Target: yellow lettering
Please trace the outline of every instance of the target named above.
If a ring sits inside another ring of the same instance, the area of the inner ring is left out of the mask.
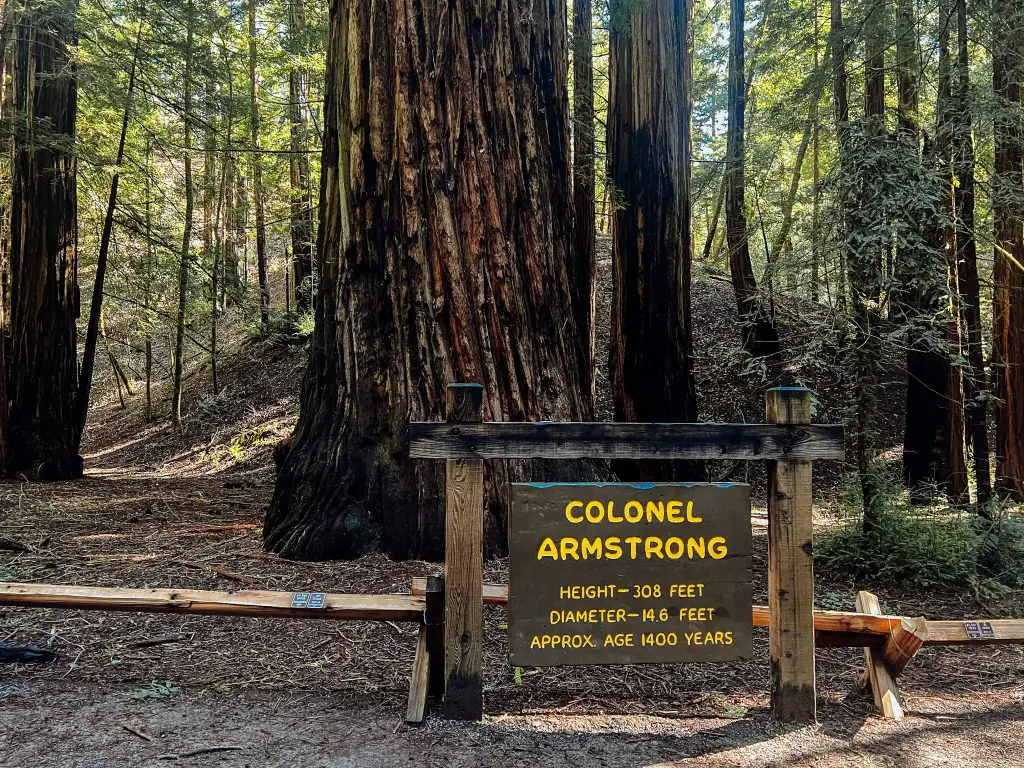
[[[598,537],[593,539],[583,538],[581,544],[581,550],[582,558],[585,560],[592,556],[597,559],[601,559],[602,555],[602,539]]]
[[[592,523],[597,523],[601,522],[604,516],[604,511],[603,507],[599,501],[592,501],[587,503],[585,512],[587,520]]]
[[[678,537],[670,537],[665,542],[665,551],[666,555],[669,559],[676,560],[680,559],[684,554],[684,543],[682,539]]]
[[[626,537],[625,542],[630,545],[630,555],[631,559],[637,559],[637,547],[642,542],[642,538],[633,536],[635,537]],[[628,516],[628,510],[627,512],[627,518]]]
[[[696,539],[692,537],[688,539],[688,558],[692,560],[695,556],[695,553],[700,559],[706,558],[705,539],[702,537]]]
[[[604,558],[610,560],[616,560],[622,557],[621,539],[618,537],[609,537],[604,540]]]
[[[663,548],[663,543],[661,539],[656,537],[647,537],[645,541],[645,555],[647,559],[652,559],[656,557],[659,559],[664,559],[662,548]]]
[[[656,502],[648,501],[646,505],[647,522],[653,522],[655,518],[660,522],[664,522],[665,518],[665,506],[663,501]]]
[[[624,521],[621,515],[614,515],[614,501],[609,501],[607,507],[607,521],[610,523],[620,523]]]
[[[568,521],[575,524],[578,523],[582,523],[584,520],[583,516],[575,517],[571,514],[572,510],[578,507],[581,508],[584,506],[582,501],[570,501],[565,508],[565,515]]]
[[[643,519],[643,507],[640,502],[634,501],[630,501],[626,504],[624,513],[626,521],[630,523],[636,523]]]
[[[671,523],[683,523],[685,520],[682,515],[682,501],[674,500],[668,502],[667,509],[667,520]]]
[[[570,559],[579,560],[579,543],[575,538],[563,537],[560,542],[560,553],[562,561]]]
[[[719,536],[710,539],[708,543],[708,549],[710,556],[714,559],[722,559],[729,553],[726,544],[726,538]]]
[[[688,522],[693,523],[698,523],[703,521],[703,517],[698,517],[694,514],[693,509],[694,504],[692,500],[687,502],[687,508],[686,517]]]
[[[554,542],[551,538],[545,538],[542,542],[539,548],[537,558],[539,561],[547,557],[557,560],[559,560],[558,551]]]

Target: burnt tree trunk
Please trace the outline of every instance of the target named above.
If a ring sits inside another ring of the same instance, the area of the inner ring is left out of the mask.
[[[594,374],[593,368],[596,337],[596,325],[594,321],[595,295],[595,189],[594,100],[592,14],[592,0],[574,0],[573,53],[573,200],[576,213],[573,250],[570,265],[570,280],[577,326],[584,344],[586,355],[581,380],[586,388],[593,390]]]
[[[443,550],[442,462],[408,460],[407,421],[443,419],[446,385],[454,380],[483,384],[485,419],[588,419],[593,406],[579,378],[584,350],[573,313],[568,269],[573,237],[569,158],[566,9],[563,2],[515,3],[511,9],[496,0],[406,0],[391,4],[359,0],[332,0],[327,60],[326,111],[318,239],[319,280],[315,329],[293,445],[279,475],[263,532],[268,549],[296,559],[348,558],[376,548],[394,557],[438,557]],[[505,547],[504,483],[525,472],[496,462],[487,468],[485,541],[491,552]]]
[[[303,0],[289,0],[288,37],[289,53],[293,58],[289,71],[290,189],[290,225],[294,294],[297,313],[301,314],[310,310],[312,306],[313,250],[314,235],[311,166],[309,152],[309,73],[300,58],[305,48],[306,22]]]
[[[693,363],[690,297],[691,269],[691,222],[689,134],[690,101],[685,70],[688,14],[683,0],[652,0],[628,7],[629,18],[612,29],[610,44],[610,88],[607,140],[610,178],[621,199],[613,218],[613,291],[611,329],[611,376],[616,421],[696,421],[697,407]],[[627,479],[695,479],[700,469],[691,463],[626,462],[616,470]]]
[[[779,353],[779,340],[770,310],[760,298],[749,251],[748,228],[745,210],[745,139],[744,128],[746,105],[746,88],[743,80],[744,66],[745,0],[730,0],[730,32],[728,90],[728,113],[725,208],[726,234],[729,251],[730,270],[736,298],[739,317],[743,325],[742,338],[743,347],[750,354],[761,357],[777,357]]]
[[[993,20],[993,88],[996,99],[994,127],[995,141],[995,175],[993,181],[993,215],[995,232],[993,365],[998,403],[996,410],[996,488],[1001,495],[1024,500],[1024,316],[1024,217],[1024,178],[1021,173],[1024,160],[1024,128],[1021,123],[1021,82],[1024,77],[1024,10],[1015,0],[995,0]]]
[[[74,26],[77,7],[56,7],[28,0],[15,30],[14,85],[15,128],[11,211],[9,336],[4,356],[7,413],[5,434],[0,435],[8,476],[24,475],[32,480],[59,480],[82,475],[82,459],[78,454],[76,324],[81,309],[77,277],[77,221],[76,162],[74,149],[77,96],[76,68],[68,52],[78,42]]]

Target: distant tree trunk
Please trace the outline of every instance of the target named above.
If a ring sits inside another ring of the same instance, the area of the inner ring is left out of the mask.
[[[224,159],[225,169],[225,204],[223,225],[224,233],[223,264],[222,269],[223,277],[221,289],[223,295],[222,306],[226,307],[239,302],[244,291],[241,276],[241,267],[239,257],[239,251],[244,241],[245,231],[244,214],[237,193],[237,183],[238,179],[237,160],[230,148],[230,134]]]
[[[823,81],[822,90],[812,105],[811,114],[812,128],[812,187],[811,242],[811,252],[810,299],[816,305],[819,300],[820,268],[821,261],[820,246],[820,120],[819,111],[822,93],[825,86]],[[819,72],[820,9],[818,0],[814,0],[814,36],[813,67],[815,72]]]
[[[314,238],[311,166],[309,152],[309,71],[299,60],[305,50],[306,23],[303,0],[289,0],[289,25],[288,34],[289,52],[293,59],[289,71],[289,121],[291,149],[290,162],[291,206],[291,247],[296,311],[301,314],[312,308],[313,250]]]
[[[691,270],[691,202],[689,194],[690,159],[689,154],[690,97],[685,76],[687,17],[684,0],[652,0],[627,6],[628,18],[612,29],[610,41],[610,90],[607,140],[610,178],[621,199],[613,218],[613,291],[611,329],[611,375],[616,421],[692,421],[698,417],[693,362],[690,298]],[[625,462],[616,470],[625,479],[695,479],[701,470],[690,462]]]
[[[585,419],[592,415],[592,403],[580,379],[582,348],[573,313],[568,270],[573,234],[569,157],[566,8],[564,4],[469,0],[381,3],[370,0],[331,0],[317,257],[321,265],[313,342],[293,444],[279,474],[263,532],[268,549],[303,560],[353,556],[378,548],[392,556],[438,558],[443,550],[442,463],[407,459],[407,421],[443,419],[446,385],[454,380],[483,384],[485,418],[497,420]],[[505,536],[504,484],[523,470],[497,462],[487,469],[485,543],[491,551],[503,549]]]
[[[136,70],[141,42],[142,20],[140,20],[134,48],[115,164],[97,259],[96,272],[79,378],[79,387],[76,399],[77,435],[76,450],[78,450],[87,420],[97,341],[99,335],[102,313],[104,283],[117,200],[121,166],[123,162],[127,135],[131,114],[132,98],[136,81]]]
[[[959,182],[955,189],[956,255],[956,274],[962,326],[964,330],[967,363],[962,370],[964,411],[967,436],[972,453],[976,481],[978,508],[985,514],[991,497],[991,472],[988,433],[988,425],[981,317],[981,303],[975,232],[975,158],[970,87],[970,60],[968,52],[967,8],[965,0],[957,0],[958,36],[958,91],[956,101],[957,110],[954,153],[954,175]]]
[[[584,369],[581,373],[581,380],[588,389],[593,389],[596,328],[594,321],[595,291],[595,184],[594,121],[592,13],[591,0],[574,0],[573,57],[573,195],[575,218],[574,246],[570,264],[570,287],[572,291],[577,327],[580,331],[585,352]]]
[[[180,425],[183,376],[185,325],[189,277],[189,268],[193,220],[194,193],[192,181],[192,68],[194,0],[187,0],[186,39],[183,93],[183,109],[182,114],[184,138],[183,143],[184,186],[185,202],[183,240],[180,255],[178,279],[178,301],[173,359],[172,384],[171,421],[174,426]]]
[[[154,270],[154,259],[152,225],[152,154],[151,137],[147,136],[145,148],[144,208],[145,214],[145,265],[143,271],[143,305],[145,312],[145,382],[146,402],[144,416],[146,422],[153,421],[152,396],[152,379],[153,357],[152,343],[153,337],[153,321],[150,313]]]
[[[726,172],[725,214],[731,276],[736,296],[738,312],[743,325],[742,341],[744,349],[750,354],[761,357],[777,357],[779,353],[779,341],[773,318],[759,295],[750,256],[744,196],[745,192],[744,126],[745,118],[746,90],[743,82],[744,62],[745,0],[730,0],[729,91]]]
[[[848,145],[849,141],[849,124],[850,116],[848,99],[847,42],[843,25],[842,0],[830,0],[831,45],[833,69],[833,104],[840,168],[844,176],[849,172],[850,152]],[[846,280],[849,245],[847,240],[840,249],[840,260],[838,273],[836,305],[837,315],[841,318],[846,316]],[[848,233],[849,219],[844,210],[843,215],[843,229]]]
[[[256,30],[256,8],[258,0],[249,0],[248,6],[250,99],[251,158],[253,178],[253,193],[255,213],[255,226],[258,282],[260,293],[260,307],[261,325],[265,330],[269,324],[270,292],[268,278],[264,200],[262,176],[262,159],[260,147],[260,132],[261,124],[258,100],[258,80]]]
[[[993,88],[996,99],[994,124],[995,144],[995,175],[993,179],[993,214],[995,235],[993,364],[998,402],[996,409],[996,489],[1003,496],[1024,500],[1024,333],[1024,185],[1021,168],[1024,161],[1024,128],[1021,123],[1021,82],[1024,77],[1024,11],[1016,0],[995,0],[993,19]]]
[[[718,226],[724,204],[726,180],[724,171],[715,196],[712,208],[712,214],[708,225],[708,229],[701,255],[701,263],[708,263],[712,255],[715,241],[718,231]]]
[[[84,469],[78,451],[76,321],[81,310],[77,276],[77,214],[75,140],[77,93],[76,67],[68,52],[77,44],[75,5],[56,13],[36,0],[27,0],[16,28],[14,72],[15,127],[11,209],[10,294],[9,336],[3,360],[6,393],[0,409],[8,405],[0,454],[7,459],[3,474],[38,480],[55,480],[79,477]]]
[[[904,224],[910,236],[897,254],[895,289],[890,295],[890,314],[903,321],[908,330],[906,363],[907,377],[903,455],[904,479],[915,501],[929,502],[927,491],[932,485],[942,488],[956,504],[969,501],[963,418],[963,387],[960,367],[952,365],[952,356],[961,353],[960,327],[949,301],[950,286],[947,271],[956,278],[955,236],[943,217],[932,222],[926,210],[910,209]],[[919,61],[913,3],[908,0],[900,0],[897,11],[897,39],[898,133],[896,146],[908,154],[908,161],[919,162],[917,69]],[[946,116],[949,110],[949,86],[948,43],[950,15],[940,13],[940,56],[935,153],[940,160],[943,196],[952,203],[949,157],[950,143]],[[937,320],[944,323],[947,346],[937,344],[932,337]]]

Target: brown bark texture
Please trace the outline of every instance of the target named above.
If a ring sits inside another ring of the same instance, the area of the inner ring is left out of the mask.
[[[607,135],[610,179],[619,196],[613,220],[613,293],[611,327],[611,374],[616,421],[697,421],[697,406],[693,365],[690,295],[691,273],[691,221],[689,136],[690,104],[684,59],[687,51],[687,14],[684,0],[654,0],[629,7],[629,17],[612,28],[610,47],[610,91]],[[698,470],[689,462],[657,464],[636,462],[616,468],[621,477],[632,479],[693,479]]]
[[[378,548],[393,557],[438,557],[443,550],[443,464],[408,460],[408,420],[443,420],[447,384],[454,381],[482,383],[486,420],[587,419],[593,406],[578,378],[584,350],[572,310],[568,270],[573,233],[569,159],[566,8],[559,0],[514,3],[511,8],[494,0],[405,0],[390,4],[359,0],[331,1],[318,242],[319,279],[315,330],[293,445],[279,475],[263,532],[268,549],[300,559],[345,558]],[[484,540],[491,552],[505,548],[505,482],[526,474],[527,468],[488,462]]]
[[[77,94],[76,69],[68,51],[77,43],[74,27],[74,8],[29,0],[15,29],[14,89],[15,135],[11,220],[9,333],[4,357],[6,394],[9,405],[5,434],[0,435],[7,461],[4,474],[38,480],[56,480],[81,476],[82,460],[77,451],[76,393],[78,381],[76,351],[76,322],[81,308],[77,278],[77,222],[75,128]]]
[[[1024,346],[1024,168],[1024,128],[1021,117],[1021,85],[1024,74],[1024,9],[1016,0],[996,0],[993,18],[993,88],[995,96],[995,175],[993,181],[993,212],[995,235],[994,273],[994,301],[993,366],[998,402],[996,409],[996,487],[1001,495],[1024,500]]]
[[[574,0],[573,49],[573,112],[572,116],[573,158],[573,198],[576,215],[575,222],[574,243],[570,265],[570,281],[577,325],[587,353],[581,378],[585,386],[592,390],[594,381],[593,366],[596,340],[595,307],[596,230],[595,223],[595,179],[594,96],[592,18],[592,0]]]

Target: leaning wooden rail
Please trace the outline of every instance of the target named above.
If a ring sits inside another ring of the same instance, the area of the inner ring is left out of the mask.
[[[472,423],[410,422],[409,427],[410,457],[432,459],[523,459],[532,458],[659,459],[842,460],[844,440],[842,425],[789,424],[661,423],[490,422]]]
[[[424,596],[392,595],[325,594],[323,608],[292,608],[296,593],[268,591],[215,591],[172,589],[128,589],[21,583],[0,583],[0,605],[28,607],[164,613],[309,619],[401,621],[421,622],[426,603]]]

